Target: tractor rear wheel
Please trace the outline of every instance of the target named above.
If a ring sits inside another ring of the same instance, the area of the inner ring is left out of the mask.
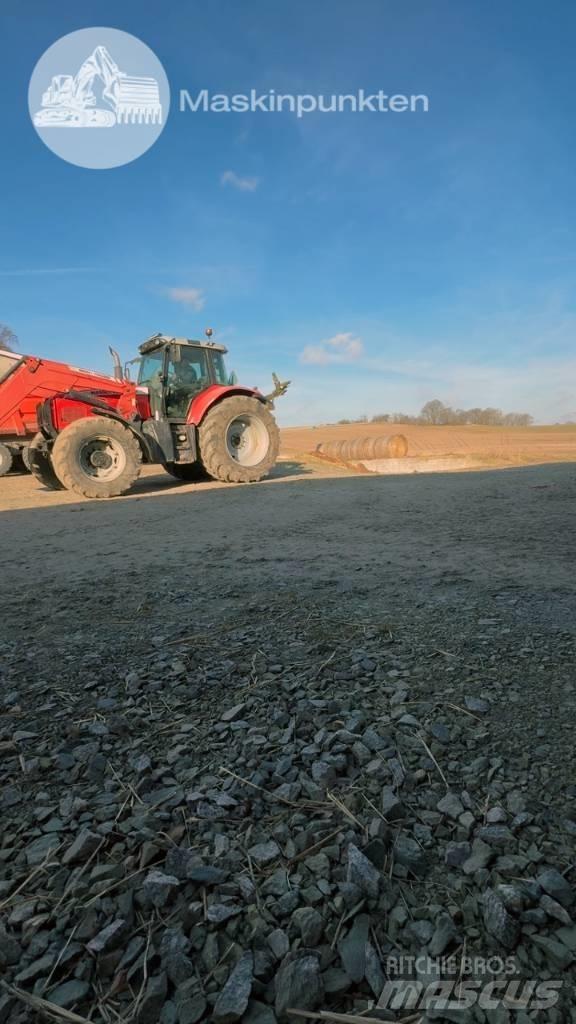
[[[31,472],[40,483],[48,489],[55,490],[62,490],[63,486],[53,469],[51,459],[50,444],[40,431],[34,437],[27,450],[28,460],[27,464]]]
[[[65,428],[56,438],[52,451],[52,463],[57,476],[66,488],[88,498],[107,498],[120,495],[128,491],[139,475],[142,457],[140,445],[133,433],[119,421],[103,416],[95,416],[78,419]]]
[[[168,473],[175,478],[181,481],[193,482],[207,479],[207,474],[202,464],[198,462],[185,464],[172,462],[165,464],[165,468]]]
[[[0,444],[0,477],[5,476],[11,469],[14,461],[12,452],[10,448],[4,444]]]
[[[258,481],[270,472],[276,461],[279,448],[279,431],[271,412],[265,403],[254,397],[239,395],[225,399],[210,410],[200,425],[198,433],[200,456],[203,466],[210,476],[221,481],[241,483]]]

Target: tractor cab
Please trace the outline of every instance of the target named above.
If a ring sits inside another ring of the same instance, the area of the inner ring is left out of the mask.
[[[191,402],[197,395],[211,385],[230,385],[235,383],[235,375],[227,372],[224,359],[227,349],[210,341],[206,342],[168,337],[159,334],[147,340],[138,348],[141,354],[137,385],[148,387],[154,412],[169,419],[185,419]],[[208,328],[207,334],[210,338],[212,332]]]

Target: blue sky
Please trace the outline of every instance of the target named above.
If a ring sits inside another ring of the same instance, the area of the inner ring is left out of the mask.
[[[490,405],[531,412],[544,422],[576,416],[575,292],[576,268],[574,3],[559,0],[551,8],[533,0],[413,0],[409,5],[377,0],[300,0],[191,3],[174,0],[163,6],[108,2],[48,5],[25,1],[0,16],[3,102],[0,219],[0,318],[18,332],[22,350],[105,369],[109,342],[130,358],[139,342],[155,331],[196,336],[210,323],[230,348],[229,362],[245,382],[267,387],[271,370],[295,383],[277,410],[282,423],[310,423],[384,411],[416,411],[433,396],[459,406]],[[132,32],[154,50],[166,70],[172,91],[172,109],[165,130],[154,146],[134,163],[113,170],[89,170],[62,162],[41,143],[30,122],[26,100],[30,73],[44,50],[63,34],[100,24]],[[178,112],[178,90],[213,92],[351,93],[359,90],[428,95],[430,110],[413,114],[223,114]]]

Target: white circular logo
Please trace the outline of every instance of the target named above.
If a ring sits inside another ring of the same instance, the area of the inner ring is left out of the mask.
[[[73,32],[57,40],[40,58],[31,77],[28,94],[30,115],[36,131],[44,143],[61,158],[78,166],[101,169],[121,166],[134,160],[149,149],[162,132],[168,116],[170,100],[169,83],[161,63],[147,46],[131,34],[113,28],[88,28]]]

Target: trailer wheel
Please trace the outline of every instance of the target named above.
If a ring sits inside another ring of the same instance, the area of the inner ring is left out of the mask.
[[[199,427],[198,435],[201,461],[208,474],[218,480],[240,483],[258,481],[270,472],[276,461],[279,448],[279,431],[274,419],[265,403],[254,397],[240,395],[225,399],[210,410]]]
[[[35,435],[26,451],[30,471],[40,483],[48,489],[53,490],[60,490],[64,488],[54,471],[51,460],[50,444],[41,432]]]
[[[24,445],[22,448],[20,453],[23,466],[26,472],[32,472],[31,465],[30,449],[29,445]]]
[[[141,448],[133,433],[119,421],[103,416],[95,416],[78,419],[65,428],[56,438],[52,452],[52,463],[57,476],[66,488],[88,498],[107,498],[120,495],[128,491],[139,475],[142,458]]]
[[[0,444],[0,477],[4,476],[9,473],[13,465],[13,454],[10,448],[4,444]]]

